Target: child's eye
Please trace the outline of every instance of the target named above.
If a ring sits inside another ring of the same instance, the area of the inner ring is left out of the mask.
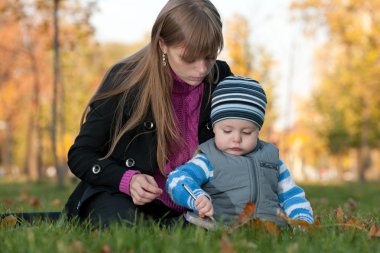
[[[249,135],[253,132],[243,132],[244,135]]]
[[[228,134],[232,132],[231,130],[223,130],[224,133]]]

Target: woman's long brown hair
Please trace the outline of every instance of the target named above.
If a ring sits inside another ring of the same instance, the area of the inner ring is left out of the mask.
[[[83,115],[81,125],[90,109],[89,105],[95,101],[105,99],[120,94],[121,98],[116,109],[113,124],[111,144],[107,154],[102,159],[108,158],[114,150],[116,145],[124,134],[133,129],[143,120],[149,108],[151,108],[156,125],[157,137],[157,163],[162,174],[166,175],[165,167],[170,151],[171,144],[175,143],[180,144],[181,140],[175,120],[175,114],[171,102],[171,96],[173,84],[170,67],[162,64],[162,52],[159,46],[160,39],[168,46],[181,46],[185,47],[183,58],[190,60],[209,58],[215,59],[223,47],[222,23],[218,12],[213,4],[207,0],[169,0],[159,14],[152,28],[150,44],[122,61],[123,65],[122,69],[114,76],[107,78],[108,73],[91,99]],[[132,88],[139,84],[139,90],[133,106],[131,118],[123,125],[122,121],[123,111],[127,102],[128,96]],[[205,84],[211,84],[214,73],[209,73],[205,80]],[[111,81],[105,83],[106,79]]]

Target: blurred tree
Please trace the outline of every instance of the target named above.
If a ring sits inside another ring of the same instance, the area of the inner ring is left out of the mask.
[[[46,151],[51,150],[52,144],[48,142],[46,137],[52,117],[47,113],[51,107],[52,90],[53,56],[53,2],[40,0],[28,1],[13,1],[7,0],[0,3],[0,36],[5,37],[0,43],[0,54],[9,64],[0,67],[0,97],[2,105],[0,109],[0,120],[5,121],[8,127],[7,135],[8,143],[12,143],[12,155],[7,163],[22,166],[32,180],[37,180],[41,178],[43,165],[51,164],[53,155]],[[63,49],[64,54],[63,58],[70,54],[74,54],[79,44],[83,46],[89,42],[93,34],[93,29],[89,22],[91,14],[96,6],[90,1],[87,6],[78,1],[63,1],[59,17],[62,21],[60,43]],[[59,97],[57,97],[59,107],[60,133],[63,137],[65,127],[63,106],[64,102],[62,84],[58,91]],[[57,155],[64,165],[66,155],[64,148],[60,148]],[[58,146],[62,146],[63,138],[60,139]],[[74,59],[71,63],[76,63]]]
[[[226,35],[226,46],[228,50],[229,62],[232,71],[235,75],[246,76],[258,80],[264,88],[268,99],[265,122],[261,134],[266,139],[271,140],[274,124],[277,117],[277,113],[274,109],[275,96],[274,91],[275,84],[272,79],[271,72],[275,64],[275,62],[265,48],[258,46],[254,49],[252,49],[250,39],[251,32],[250,31],[248,19],[239,14],[235,14],[232,18],[226,21],[227,26]]]
[[[380,71],[380,27],[375,24],[380,24],[380,0],[371,1],[361,0],[334,0],[330,1],[314,0],[304,0],[302,1],[294,1],[292,8],[297,11],[305,22],[306,31],[311,34],[323,30],[328,38],[319,56],[319,85],[314,92],[314,103],[318,112],[323,119],[323,123],[318,126],[317,130],[321,133],[320,138],[326,138],[327,149],[334,155],[346,153],[350,148],[355,148],[357,152],[357,168],[359,179],[365,181],[365,171],[371,166],[370,150],[379,147],[380,127],[379,128],[380,116],[379,110],[380,102],[380,97],[375,95],[379,88]]]

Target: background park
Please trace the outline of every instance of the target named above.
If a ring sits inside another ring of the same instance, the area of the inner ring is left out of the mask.
[[[225,47],[219,58],[227,61],[236,75],[250,76],[261,82],[269,99],[266,120],[260,138],[273,142],[279,147],[281,157],[289,167],[295,180],[304,188],[313,207],[317,223],[294,231],[288,230],[279,231],[265,224],[241,223],[233,229],[210,232],[194,227],[162,227],[158,224],[138,224],[128,227],[114,226],[105,231],[98,231],[82,224],[68,222],[63,218],[56,222],[37,221],[33,224],[15,225],[12,219],[2,219],[0,225],[0,252],[197,252],[380,252],[380,210],[378,194],[380,190],[380,97],[377,93],[380,87],[380,0],[305,0],[235,1],[213,0],[224,21]],[[80,119],[86,104],[109,67],[146,44],[149,39],[149,29],[166,1],[94,0],[0,0],[0,159],[0,213],[61,211],[66,200],[78,181],[69,171],[66,163],[68,150],[78,132]],[[110,6],[128,13],[146,13],[146,26],[138,25],[126,17],[102,16]],[[116,30],[118,37],[106,36],[110,30]],[[113,27],[116,22],[123,25]]]

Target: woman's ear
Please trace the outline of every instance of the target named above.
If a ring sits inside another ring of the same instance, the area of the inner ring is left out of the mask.
[[[162,52],[166,54],[167,52],[167,47],[163,40],[161,39],[159,39],[159,45]]]

